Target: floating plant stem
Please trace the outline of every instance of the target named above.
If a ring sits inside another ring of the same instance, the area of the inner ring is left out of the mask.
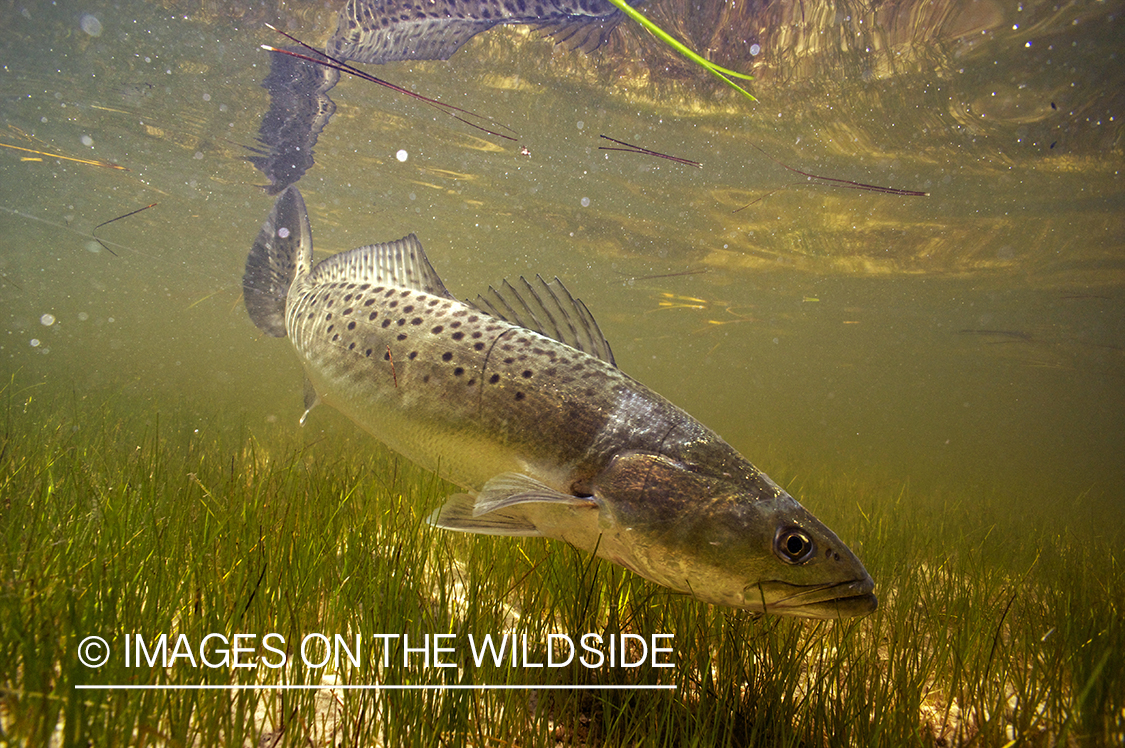
[[[702,168],[702,163],[695,161],[665,154],[647,149],[618,140],[602,134],[599,137],[626,147],[612,147],[600,146],[598,150],[617,151],[649,155],[669,160],[678,163]]]
[[[157,205],[158,203],[155,202],[151,204],[116,217],[103,222],[94,227],[91,232],[91,237],[108,252],[116,257],[118,254],[108,247],[101,239],[96,236],[96,231],[100,228],[109,224],[137,214]]]
[[[822,176],[809,173],[790,166],[769,155],[765,150],[755,145],[750,144],[756,149],[772,161],[787,170],[804,176],[809,179],[825,182],[845,188],[877,192],[885,194],[904,196],[915,196],[922,197],[929,196],[929,192],[893,188],[867,184],[845,179]],[[736,213],[749,207],[781,190],[795,185],[791,184],[774,190],[759,198],[731,212]]]
[[[90,160],[77,158],[54,153],[27,148],[4,143],[0,143],[0,147],[3,147],[15,150],[52,158],[56,158],[88,165],[125,171],[129,171],[127,168],[111,162],[100,160]]]

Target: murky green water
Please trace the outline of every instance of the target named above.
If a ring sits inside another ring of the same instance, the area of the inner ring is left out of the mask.
[[[764,8],[737,24],[722,6],[686,16],[682,5],[655,3],[651,13],[723,65],[758,71],[757,104],[742,100],[666,54],[637,29],[587,57],[518,29],[498,29],[475,39],[449,61],[372,67],[375,75],[487,116],[517,132],[517,143],[486,135],[413,100],[346,76],[331,94],[339,108],[317,145],[317,164],[299,183],[310,210],[316,248],[327,253],[416,232],[451,291],[466,297],[518,274],[557,275],[592,308],[623,368],[711,426],[783,484],[840,471],[1017,506],[1073,502],[1084,491],[1117,506],[1125,474],[1125,220],[1121,2],[1031,3],[961,1],[870,10],[846,3]],[[180,428],[295,426],[302,409],[300,369],[287,343],[262,337],[240,306],[240,280],[246,253],[272,203],[247,157],[268,99],[260,84],[269,62],[257,45],[281,41],[259,21],[276,21],[318,46],[335,26],[332,10],[299,4],[241,12],[208,4],[124,2],[8,3],[0,11],[2,143],[36,151],[119,163],[117,170],[0,148],[0,373],[28,397],[74,396],[186,414]],[[702,170],[640,155],[599,150],[601,134],[704,163]],[[929,197],[903,197],[812,182],[779,165],[852,182],[931,192]],[[353,428],[324,408],[305,429]],[[153,203],[150,209],[97,229],[109,252],[90,238],[95,225]],[[83,14],[97,17],[100,36],[83,29]],[[820,515],[816,496],[798,496]]]

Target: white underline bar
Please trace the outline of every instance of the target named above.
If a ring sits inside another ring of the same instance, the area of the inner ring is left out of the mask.
[[[676,690],[678,686],[672,685],[492,685],[487,684],[475,685],[452,684],[448,685],[432,684],[382,684],[360,685],[349,684],[333,685],[287,684],[269,685],[212,685],[206,684],[190,685],[75,684],[74,689],[79,690],[226,690],[234,691],[249,690],[449,690],[649,690]]]

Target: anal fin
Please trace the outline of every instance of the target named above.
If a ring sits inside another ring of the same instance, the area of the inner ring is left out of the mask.
[[[300,425],[303,426],[311,410],[318,405],[321,401],[320,397],[310,379],[306,376],[304,380],[303,398],[303,402],[305,410],[299,420]]]

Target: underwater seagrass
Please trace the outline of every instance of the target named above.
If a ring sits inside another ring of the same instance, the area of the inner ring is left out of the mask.
[[[459,301],[444,287],[414,234],[394,242],[362,247],[330,257],[313,266],[311,230],[302,196],[292,185],[278,197],[248,256],[243,283],[247,313],[268,335],[291,338],[315,392],[305,403],[310,409],[319,399],[336,408],[394,450],[469,491],[451,496],[429,519],[437,527],[476,533],[557,538],[629,569],[654,582],[706,602],[764,612],[818,618],[860,616],[876,609],[873,581],[861,563],[834,534],[710,429],[616,368],[610,347],[583,302],[574,299],[558,280],[505,284],[470,303]]]

